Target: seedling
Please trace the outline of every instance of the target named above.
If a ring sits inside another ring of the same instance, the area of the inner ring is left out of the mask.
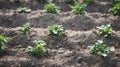
[[[4,44],[10,41],[11,40],[13,39],[9,37],[5,37],[1,35],[0,36],[0,53],[3,49],[4,51]]]
[[[115,6],[114,4],[114,7],[109,9],[108,12],[109,12],[115,16],[118,16],[116,15],[120,16],[120,4],[116,4]]]
[[[55,24],[51,26],[48,26],[48,32],[49,30],[48,34],[50,35],[54,35],[59,36],[65,35],[65,30],[64,30],[62,25],[59,25]]]
[[[110,24],[105,25],[107,26],[103,25],[100,27],[96,27],[99,29],[96,31],[98,35],[104,35],[106,37],[109,35],[111,35],[113,31]]]
[[[60,8],[54,4],[52,3],[47,4],[45,6],[45,10],[49,13],[57,13],[61,10],[59,10]]]
[[[16,9],[16,12],[21,13],[30,13],[31,11],[32,10],[25,7],[20,7]]]
[[[70,6],[76,15],[81,15],[86,13],[85,9],[87,5],[85,4],[81,4],[77,2],[75,2],[74,6]]]
[[[111,0],[111,2],[113,5],[118,4],[120,4],[120,0]]]
[[[29,53],[35,55],[39,55],[43,56],[48,54],[48,50],[46,50],[45,45],[46,47],[46,43],[42,40],[37,40],[33,41],[33,43],[34,47],[30,46],[27,46],[29,47],[25,50]]]
[[[84,0],[84,3],[91,4],[89,3],[93,3],[97,0]]]
[[[30,23],[27,23],[23,25],[21,29],[21,31],[25,34],[30,34],[31,30],[30,27]]]
[[[102,40],[97,40],[97,42],[92,46],[90,46],[90,53],[95,55],[103,57],[107,57],[111,55],[111,53],[115,51],[114,47],[107,47],[106,44],[104,44]]]
[[[66,0],[67,3],[74,3],[76,1],[74,0]]]

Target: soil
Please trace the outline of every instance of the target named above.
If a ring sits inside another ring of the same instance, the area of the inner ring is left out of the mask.
[[[43,9],[46,3],[40,3],[34,0],[28,0],[30,1],[25,0],[21,3],[8,2],[7,0],[2,0],[4,1],[0,1],[0,34],[5,35],[3,36],[8,36],[12,37],[12,41],[6,44],[6,48],[4,52],[0,53],[0,67],[120,67],[120,21],[120,17],[118,16],[112,16],[112,15],[108,13],[108,9],[112,7],[112,6],[109,0],[98,0],[94,3],[88,5],[86,11],[88,12],[84,15],[82,15],[78,16],[73,13],[69,7],[69,5],[64,1],[57,1],[59,0],[53,1],[49,1],[54,3],[61,7],[61,11],[57,14],[46,13]],[[92,45],[99,39],[100,39],[104,41],[107,45],[108,46],[114,46],[115,48],[115,53],[108,59],[108,63],[105,63],[104,60],[99,57],[90,54],[89,51],[88,46]],[[43,40],[47,43],[47,47],[49,51],[49,55],[44,57],[37,56],[33,56],[27,53],[25,50],[27,47],[33,45],[32,41],[36,39],[40,39]],[[66,36],[60,36],[62,37],[56,36],[49,36],[45,34],[45,31],[46,33],[48,25],[49,26],[54,24],[62,24],[67,31]],[[106,38],[100,37],[93,32],[94,29],[98,26],[105,25],[109,23],[110,22],[114,31],[114,33],[110,36]],[[31,24],[31,28],[32,32],[29,36],[30,36],[30,39],[27,38],[27,36],[22,34],[19,30],[21,26],[27,22]],[[16,13],[15,10],[16,8],[23,6],[33,9],[31,13]]]

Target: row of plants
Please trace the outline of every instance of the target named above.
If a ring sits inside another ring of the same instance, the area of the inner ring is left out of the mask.
[[[69,5],[73,12],[77,15],[81,15],[86,13],[85,8],[86,10],[87,4],[76,2],[78,1],[72,0],[67,0],[68,3],[71,3],[69,2],[73,3],[74,1],[74,6]],[[60,12],[60,7],[52,3],[48,3],[50,4],[46,4],[44,8],[47,13],[56,13]],[[107,11],[110,13],[114,15],[114,16],[118,16],[116,15],[120,16],[120,3],[114,0],[114,1],[111,2],[114,4],[114,7],[111,8]],[[16,12],[21,13],[27,13],[31,12],[31,9],[29,9],[25,7],[20,7],[16,9]],[[95,0],[85,0],[85,2],[91,2],[89,3],[94,2],[95,2]],[[115,1],[115,5],[114,3]]]
[[[85,9],[87,5],[86,4],[82,4],[78,2],[76,2],[75,1],[74,6],[69,5],[76,15],[81,15],[86,13],[85,10]],[[45,9],[47,13],[56,13],[60,12],[60,7],[59,7],[56,5],[52,3],[48,3],[50,4],[46,4],[44,8]],[[16,12],[19,13],[30,13],[31,11],[32,10],[25,7],[20,7],[16,9]]]
[[[98,41],[92,46],[90,46],[90,53],[96,55],[103,57],[107,57],[111,55],[109,54],[113,54],[111,53],[115,50],[114,47],[107,47],[107,45],[102,42],[104,41],[100,40],[96,40]],[[46,47],[47,45],[45,41],[41,40],[34,40],[33,42],[33,46],[28,46],[28,48],[26,48],[26,51],[31,54],[34,55],[39,55],[43,56],[48,55],[49,52]],[[66,30],[62,27],[64,26],[55,24],[51,26],[48,26],[47,30],[48,29],[47,35],[58,36],[62,36],[66,35]],[[96,27],[98,28],[94,31],[100,36],[102,36],[106,37],[112,35],[113,31],[110,24],[106,24],[108,25],[103,25],[100,27]],[[4,49],[5,44],[4,46],[4,44],[10,41],[12,38],[8,37],[3,37],[5,36],[0,35],[0,51],[1,53]],[[29,35],[31,32],[31,28],[29,23],[24,24],[21,28],[20,31],[24,33],[22,34]]]

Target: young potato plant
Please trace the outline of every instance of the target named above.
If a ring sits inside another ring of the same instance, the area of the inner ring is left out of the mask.
[[[31,30],[30,25],[30,23],[27,23],[23,25],[21,29],[21,31],[25,34],[30,34]]]
[[[67,3],[74,3],[76,1],[74,0],[66,0]]]
[[[81,15],[86,13],[85,9],[87,5],[85,4],[80,4],[79,2],[75,2],[74,6],[70,6],[76,15]]]
[[[27,46],[29,47],[25,50],[29,53],[35,55],[39,55],[43,56],[48,55],[48,50],[45,48],[46,44],[43,40],[35,40],[34,42],[33,40],[34,47],[30,46]]]
[[[49,27],[47,28],[49,32],[48,33],[49,35],[53,35],[60,36],[65,35],[65,30],[64,30],[62,25],[59,25],[55,24],[51,26],[47,26]]]
[[[98,35],[104,35],[104,37],[108,37],[106,36],[111,35],[113,31],[110,24],[105,25],[107,26],[103,25],[100,27],[96,27],[99,29],[96,31]]]
[[[30,13],[31,11],[31,9],[29,9],[26,7],[20,7],[16,9],[16,12],[19,13]]]
[[[111,0],[111,2],[113,5],[118,4],[120,4],[120,0]]]
[[[115,51],[114,47],[107,47],[106,44],[104,44],[102,40],[97,40],[97,42],[92,46],[90,46],[90,53],[101,57],[107,57],[111,55],[111,53]]]
[[[97,0],[84,0],[84,3],[91,4],[89,3],[93,3]]]
[[[118,16],[116,15],[120,16],[120,3],[115,5],[114,6],[114,7],[109,9],[108,12],[109,12],[115,16]]]
[[[52,3],[50,3],[45,5],[45,10],[49,13],[57,13],[61,10],[58,10],[61,8]]]
[[[1,35],[0,36],[0,52],[4,50],[4,44],[10,41],[11,40],[13,39],[9,37],[5,37]]]

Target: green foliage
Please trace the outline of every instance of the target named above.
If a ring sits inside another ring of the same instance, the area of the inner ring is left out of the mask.
[[[41,56],[49,54],[48,53],[48,52],[45,47],[46,45],[46,43],[42,40],[35,40],[34,42],[33,40],[34,47],[30,46],[27,46],[29,47],[25,50],[29,53],[35,55],[41,55]]]
[[[31,30],[30,27],[30,23],[27,23],[23,25],[21,29],[21,31],[25,34],[30,34]]]
[[[87,5],[85,4],[81,4],[77,2],[75,2],[74,6],[70,6],[76,15],[77,15],[85,14],[85,12],[86,14],[85,9]]]
[[[109,12],[115,16],[117,15],[120,16],[120,4],[116,4],[115,6],[114,4],[114,7],[109,9],[108,12]]]
[[[45,10],[49,13],[55,13],[59,12],[59,7],[52,3],[47,4],[45,6]]]
[[[21,13],[30,13],[31,11],[32,10],[25,7],[20,7],[16,9],[16,12]]]
[[[74,0],[66,0],[67,3],[74,3],[76,1]]]
[[[106,44],[104,44],[102,40],[98,40],[93,46],[90,46],[90,50],[91,54],[97,55],[103,57],[111,56],[109,55],[114,51],[115,51],[114,47],[107,47]]]
[[[52,35],[57,35],[58,36],[65,35],[65,30],[64,30],[62,25],[59,25],[55,24],[51,26],[48,26],[48,29],[49,33],[47,34]]]
[[[91,4],[89,3],[93,3],[97,0],[84,0],[84,3]]]
[[[105,25],[107,26],[103,25],[101,27],[97,27],[98,29],[96,32],[98,33],[96,34],[103,35],[106,37],[109,35],[111,35],[113,31],[110,24]]]
[[[118,4],[120,4],[120,0],[111,0],[111,1],[113,5]]]
[[[4,44],[10,41],[11,40],[13,39],[9,37],[5,37],[1,35],[0,36],[0,51],[4,50]]]

